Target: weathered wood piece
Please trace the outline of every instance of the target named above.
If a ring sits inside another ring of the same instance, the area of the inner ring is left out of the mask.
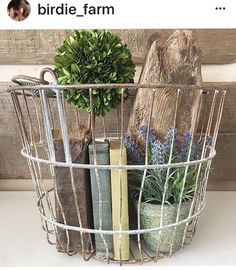
[[[0,64],[52,64],[55,53],[55,49],[61,44],[65,36],[69,34],[72,30],[0,30]],[[203,53],[202,62],[204,64],[226,64],[236,62],[236,51],[235,47],[236,37],[236,29],[198,29],[193,30],[196,34]],[[121,39],[128,45],[132,53],[135,63],[144,63],[146,55],[148,51],[148,38],[154,33],[159,32],[165,39],[176,30],[170,29],[117,29],[112,31],[120,35]]]
[[[202,85],[201,68],[201,51],[199,45],[193,32],[186,30],[176,30],[164,43],[160,38],[153,42],[149,51],[144,68],[141,75],[140,82],[144,83],[177,84],[190,85],[194,84],[198,85]],[[140,126],[147,125],[149,118],[151,105],[154,97],[153,110],[151,120],[151,127],[155,129],[160,139],[162,139],[166,133],[168,128],[173,126],[174,121],[176,97],[176,89],[158,89],[153,97],[153,89],[139,89],[136,96],[128,128],[128,132],[138,137]],[[182,135],[186,130],[190,130],[193,126],[194,115],[196,112],[199,101],[199,90],[190,90],[188,91],[181,91],[178,104],[178,110],[176,127]]]
[[[72,177],[70,172],[70,168],[66,167],[59,167],[55,166],[55,180],[56,184],[55,187],[58,197],[55,195],[56,218],[57,222],[79,227],[80,226],[79,217],[76,207],[76,202],[78,205],[82,226],[84,228],[92,228],[92,212],[91,191],[89,177],[89,171],[84,169],[72,169],[75,189],[73,193]],[[90,141],[90,132],[84,128],[79,129],[81,130],[73,130],[69,131],[69,143],[73,163],[88,163],[88,145]],[[65,156],[63,142],[59,130],[54,130],[53,132],[56,160],[60,162],[65,162]],[[82,248],[81,234],[77,231],[68,231],[69,239],[69,253],[81,252]],[[61,252],[67,252],[67,240],[66,230],[59,228],[58,229],[57,249]],[[91,235],[83,232],[84,252],[90,252],[92,245]],[[63,216],[63,211],[64,213],[64,219]],[[61,210],[60,203],[62,207]]]

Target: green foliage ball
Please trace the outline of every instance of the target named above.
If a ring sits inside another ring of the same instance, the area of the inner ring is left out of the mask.
[[[122,44],[121,40],[118,35],[106,30],[83,30],[81,31],[75,30],[72,34],[65,38],[63,44],[56,50],[56,54],[54,61],[55,70],[59,84],[74,84],[125,83],[132,83],[135,73],[135,68],[130,51],[126,44]],[[93,101],[93,109],[96,116],[104,115],[112,108],[117,108],[121,101],[121,89],[92,89]],[[69,89],[65,91],[65,97],[69,103],[73,104],[77,107],[90,113],[90,105],[89,92],[87,89],[83,90]],[[124,89],[124,96],[125,100],[128,96],[128,90]]]

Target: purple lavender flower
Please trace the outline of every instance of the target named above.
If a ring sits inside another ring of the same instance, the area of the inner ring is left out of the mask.
[[[148,129],[146,125],[142,126],[141,125],[139,129],[141,137],[144,142],[146,142],[147,130]]]
[[[202,154],[204,143],[204,138],[200,138],[197,142],[193,143],[191,155],[191,160],[195,160],[200,159]],[[212,136],[208,136],[206,139],[206,146],[211,146],[212,140]]]
[[[158,164],[164,164],[170,153],[173,139],[174,135],[173,158],[181,158],[182,162],[186,162],[188,158],[192,136],[191,131],[185,131],[183,140],[182,147],[178,147],[180,143],[178,139],[178,130],[171,127],[169,127],[164,138],[164,143],[162,143],[158,140],[156,138],[154,129],[150,129],[150,133],[148,145],[148,163],[153,165]],[[128,164],[133,164],[140,165],[145,163],[145,152],[143,146],[145,146],[147,137],[147,126],[145,125],[140,127],[140,133],[143,145],[142,146],[138,143],[133,135],[124,137],[124,143],[126,147],[127,151]],[[204,143],[204,139],[200,139],[197,141],[193,141],[190,156],[190,160],[196,160],[200,158],[202,153]],[[209,136],[206,142],[206,146],[210,146],[212,143],[212,138],[213,137]]]
[[[178,154],[178,130],[173,128],[174,127],[169,127],[171,128],[168,128],[167,132],[164,138],[164,148],[165,154],[170,155],[171,149],[173,138],[174,135],[173,153],[173,156],[177,156]]]
[[[139,130],[140,132],[141,137],[144,145],[146,144],[147,136],[148,129],[147,125],[142,125],[144,126],[141,126]],[[154,143],[156,139],[155,131],[154,129],[150,129],[149,134],[149,141],[150,143]]]
[[[193,143],[192,148],[190,160],[195,160],[199,159],[202,153],[203,145],[204,141],[201,139],[197,140],[199,141]]]
[[[189,148],[192,136],[191,135],[190,131],[185,131],[183,141],[181,152],[181,158],[183,162],[186,162],[188,157],[189,152]]]
[[[164,164],[165,162],[165,158],[164,145],[158,140],[154,142],[151,147],[151,164],[153,165],[160,164]]]
[[[132,164],[139,165],[144,164],[145,155],[143,151],[139,146],[135,140],[133,136],[125,136],[123,141],[124,141],[125,146],[127,151],[127,154],[128,164]]]

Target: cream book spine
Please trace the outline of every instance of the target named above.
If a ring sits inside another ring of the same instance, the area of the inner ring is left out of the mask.
[[[121,225],[121,230],[129,230],[128,200],[128,189],[127,174],[127,170],[112,169],[111,172],[111,180],[112,202],[112,210],[113,230],[119,230]],[[129,243],[129,234],[122,234],[120,239],[120,234],[113,235],[114,253],[114,260],[129,260],[130,256]],[[124,146],[122,146],[122,156],[120,161],[120,140],[110,141],[110,165],[119,165],[121,160],[121,165],[127,165],[127,157],[126,150]]]

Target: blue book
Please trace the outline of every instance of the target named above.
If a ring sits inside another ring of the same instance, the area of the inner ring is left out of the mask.
[[[101,191],[101,205],[102,213],[101,217],[102,223],[102,230],[112,230],[112,216],[111,195],[110,170],[101,170],[97,170]],[[96,174],[95,169],[90,169],[90,175],[92,198],[93,211],[94,227],[95,229],[99,229],[99,195],[98,180]],[[104,239],[100,235],[95,233],[95,241],[96,255],[102,257],[106,257],[106,250],[104,242],[105,241],[107,245],[109,255],[110,259],[113,255],[113,239],[112,235],[103,234]],[[95,142],[97,165],[110,165],[109,156],[109,146],[107,142]],[[89,158],[90,164],[94,164],[94,155],[93,146],[91,143],[89,146]]]

